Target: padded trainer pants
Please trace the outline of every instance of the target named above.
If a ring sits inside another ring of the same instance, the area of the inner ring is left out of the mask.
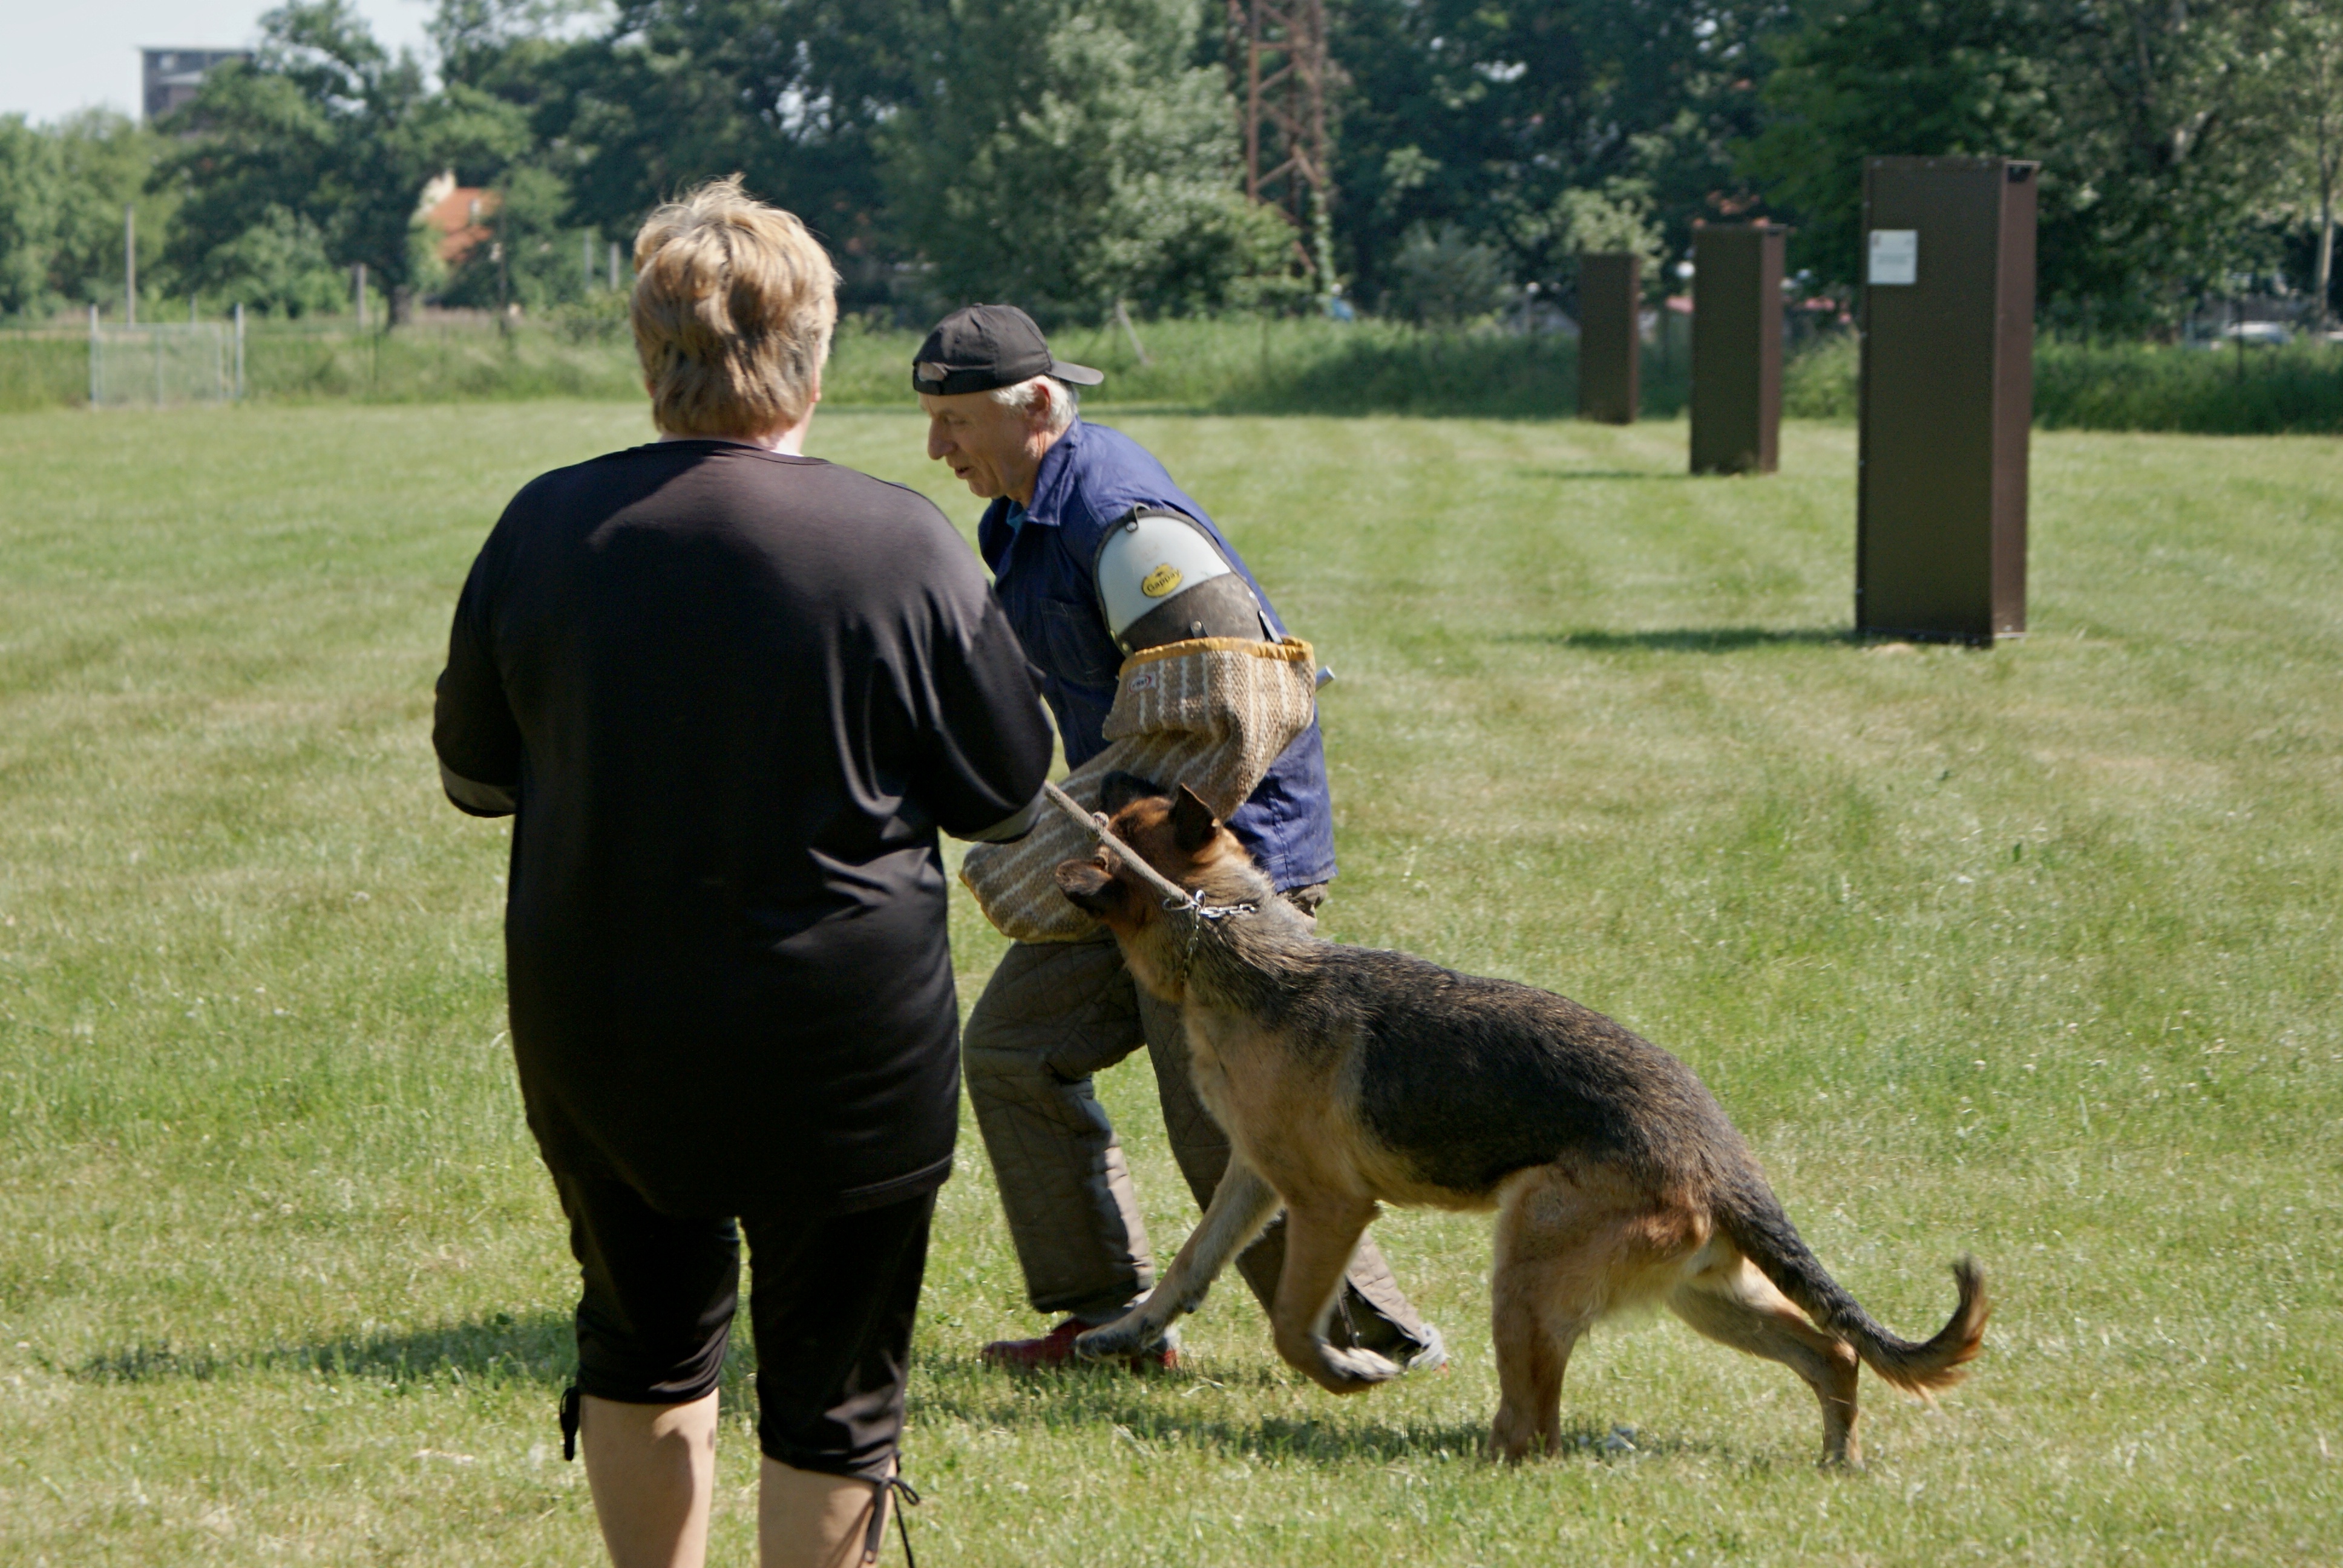
[[[1092,1075],[1145,1046],[1150,1053],[1174,1157],[1198,1204],[1207,1204],[1229,1158],[1229,1142],[1194,1093],[1178,1011],[1139,990],[1111,940],[1075,943],[1013,944],[994,970],[962,1033],[965,1080],[999,1186],[1031,1303],[1039,1311],[1102,1321],[1121,1312],[1154,1283],[1155,1269],[1128,1169],[1113,1128],[1093,1091]],[[1331,1340],[1402,1358],[1430,1338],[1371,1239],[1362,1239],[1328,1330]],[[1283,1255],[1283,1216],[1237,1260],[1240,1272],[1265,1309],[1273,1299]]]

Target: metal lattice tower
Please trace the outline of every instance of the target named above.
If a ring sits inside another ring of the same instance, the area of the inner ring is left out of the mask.
[[[1278,207],[1294,226],[1299,259],[1323,288],[1332,283],[1330,208],[1333,195],[1329,161],[1327,100],[1332,68],[1327,53],[1325,0],[1228,0],[1230,64],[1238,92],[1247,197]]]

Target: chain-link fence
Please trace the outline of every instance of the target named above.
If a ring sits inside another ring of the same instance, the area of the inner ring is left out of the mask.
[[[197,323],[111,326],[93,322],[90,331],[88,401],[94,407],[232,401],[241,395],[242,368],[240,337],[227,323]]]

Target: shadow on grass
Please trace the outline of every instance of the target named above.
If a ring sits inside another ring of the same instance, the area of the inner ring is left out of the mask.
[[[1571,469],[1543,467],[1525,467],[1516,471],[1522,477],[1560,481],[1607,480],[1614,481],[1686,481],[1700,478],[1714,478],[1719,476],[1694,475],[1688,472],[1671,470]]]
[[[166,1342],[96,1356],[69,1370],[72,1378],[96,1383],[139,1383],[177,1379],[206,1381],[240,1372],[301,1371],[404,1383],[454,1380],[474,1382],[535,1382],[557,1387],[568,1383],[577,1361],[571,1321],[567,1314],[539,1312],[518,1315],[499,1312],[485,1319],[404,1332],[347,1336],[322,1343],[237,1350],[216,1347],[178,1348]]]
[[[948,1422],[983,1430],[1032,1428],[1140,1452],[1183,1445],[1230,1456],[1332,1466],[1417,1459],[1472,1459],[1483,1455],[1486,1421],[1376,1422],[1370,1404],[1349,1403],[1327,1419],[1233,1415],[1214,1407],[1222,1397],[1252,1398],[1294,1386],[1293,1378],[1268,1367],[1221,1368],[1213,1380],[1177,1374],[1141,1378],[1107,1367],[1080,1367],[1011,1377],[962,1355],[918,1354],[908,1401],[914,1424]],[[290,1371],[400,1384],[535,1385],[551,1395],[572,1380],[577,1355],[567,1313],[509,1314],[413,1332],[346,1337],[317,1344],[243,1351],[146,1344],[91,1358],[67,1372],[74,1380],[106,1385],[140,1385]],[[1605,1461],[1661,1456],[1732,1457],[1723,1446],[1704,1439],[1620,1431],[1582,1422],[1564,1427],[1561,1457]],[[723,1397],[736,1408],[752,1397],[753,1358],[737,1334],[723,1369]]]
[[[1242,1398],[1293,1384],[1272,1370],[1225,1370],[1212,1382],[1175,1374],[1141,1379],[1110,1368],[1077,1367],[1006,1378],[965,1358],[927,1358],[928,1377],[914,1377],[910,1402],[915,1422],[951,1422],[984,1430],[1033,1428],[1071,1435],[1091,1430],[1099,1442],[1128,1448],[1142,1455],[1160,1448],[1188,1447],[1245,1459],[1293,1461],[1327,1466],[1484,1456],[1487,1421],[1388,1422],[1373,1422],[1372,1402],[1346,1402],[1330,1420],[1233,1416],[1212,1407],[1227,1392]],[[1729,1456],[1724,1446],[1701,1439],[1619,1432],[1583,1422],[1564,1425],[1561,1456],[1607,1460],[1664,1455]]]
[[[1627,632],[1584,630],[1508,634],[1493,640],[1604,651],[1642,650],[1688,652],[1725,652],[1775,646],[1859,647],[1889,640],[1847,628],[1775,628],[1751,627],[1675,628]]]

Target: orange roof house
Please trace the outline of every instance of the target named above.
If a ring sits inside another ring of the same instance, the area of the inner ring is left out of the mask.
[[[439,236],[437,246],[439,258],[451,268],[459,265],[475,246],[493,237],[487,221],[493,217],[500,200],[497,192],[484,187],[458,186],[450,170],[427,183],[418,204],[417,217]]]

